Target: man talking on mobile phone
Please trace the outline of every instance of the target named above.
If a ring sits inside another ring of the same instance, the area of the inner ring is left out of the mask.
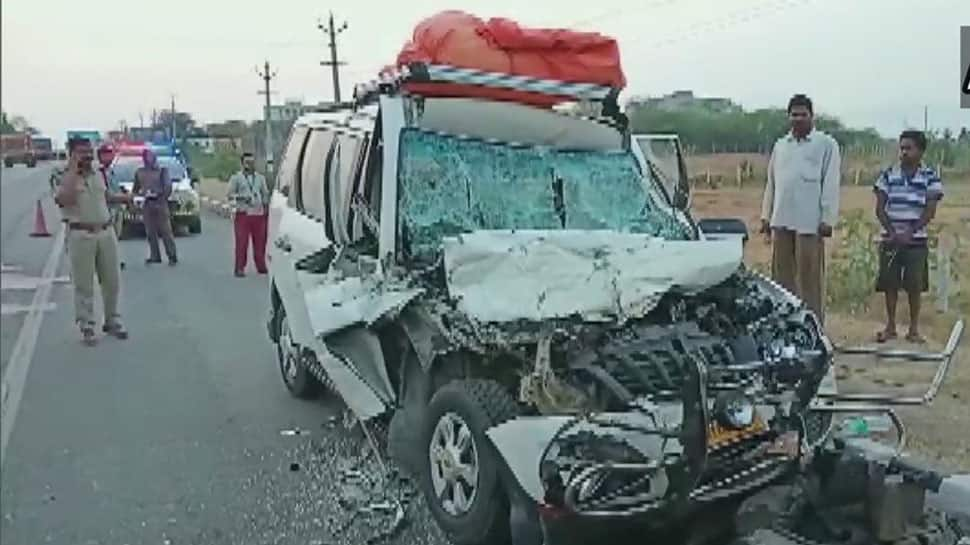
[[[101,287],[104,310],[103,332],[121,339],[127,339],[128,333],[121,322],[118,307],[120,288],[120,268],[117,238],[113,226],[108,204],[129,202],[129,195],[110,193],[106,185],[92,165],[94,157],[92,144],[86,139],[72,139],[68,142],[69,164],[55,193],[55,201],[61,208],[68,230],[67,237],[75,299],[75,318],[80,329],[83,342],[88,345],[96,345],[94,298],[94,277],[96,273]]]

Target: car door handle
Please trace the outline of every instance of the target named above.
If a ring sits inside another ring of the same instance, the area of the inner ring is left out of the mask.
[[[275,246],[284,252],[288,253],[292,251],[292,246],[289,241],[284,237],[275,239]]]

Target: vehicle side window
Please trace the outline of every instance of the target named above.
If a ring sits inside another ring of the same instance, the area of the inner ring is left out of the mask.
[[[275,184],[276,188],[287,195],[289,205],[295,208],[298,201],[299,186],[300,162],[307,135],[310,130],[306,127],[295,127],[291,133],[278,170]]]
[[[360,164],[363,147],[365,139],[359,136],[342,133],[337,136],[338,145],[335,153],[331,180],[330,197],[331,217],[338,240],[342,242],[351,242],[352,226],[351,204]]]
[[[330,131],[315,129],[310,134],[305,151],[301,171],[301,198],[299,202],[299,209],[310,216],[327,223],[327,236],[332,238],[332,229],[327,213],[327,184],[328,166],[332,159],[333,146],[335,142],[334,134]]]

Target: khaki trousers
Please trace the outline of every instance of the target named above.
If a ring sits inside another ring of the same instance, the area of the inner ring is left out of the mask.
[[[772,276],[775,281],[802,299],[809,308],[816,313],[820,321],[824,323],[824,311],[825,289],[824,283],[825,261],[824,238],[815,234],[799,234],[794,231],[774,228],[772,232]]]
[[[96,232],[73,229],[69,230],[68,235],[69,256],[71,264],[71,275],[74,288],[76,321],[81,326],[95,326],[95,311],[94,307],[95,291],[95,273],[101,288],[104,310],[105,323],[110,323],[119,318],[118,305],[120,289],[120,269],[117,237],[111,226]]]
[[[174,262],[177,258],[176,248],[171,221],[170,213],[167,204],[161,205],[146,205],[143,209],[142,215],[149,247],[149,259],[153,261],[160,261],[159,237],[162,238],[167,258]]]

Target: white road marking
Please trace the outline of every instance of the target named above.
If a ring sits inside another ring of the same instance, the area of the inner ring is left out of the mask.
[[[18,314],[28,312],[36,308],[30,305],[0,303],[0,316],[4,316]],[[40,306],[39,310],[46,312],[54,310],[56,306],[53,302],[49,302]]]
[[[32,361],[44,315],[44,307],[49,303],[54,283],[49,281],[40,284],[33,297],[30,310],[24,320],[0,384],[0,474],[6,459],[6,452],[18,411],[30,365]],[[41,278],[52,279],[63,255],[63,248],[66,234],[62,225],[57,232],[48,257],[41,274]]]
[[[0,273],[0,290],[25,290],[30,291],[35,290],[43,284],[56,283],[67,283],[71,280],[66,276],[54,278],[37,277],[15,273]]]

